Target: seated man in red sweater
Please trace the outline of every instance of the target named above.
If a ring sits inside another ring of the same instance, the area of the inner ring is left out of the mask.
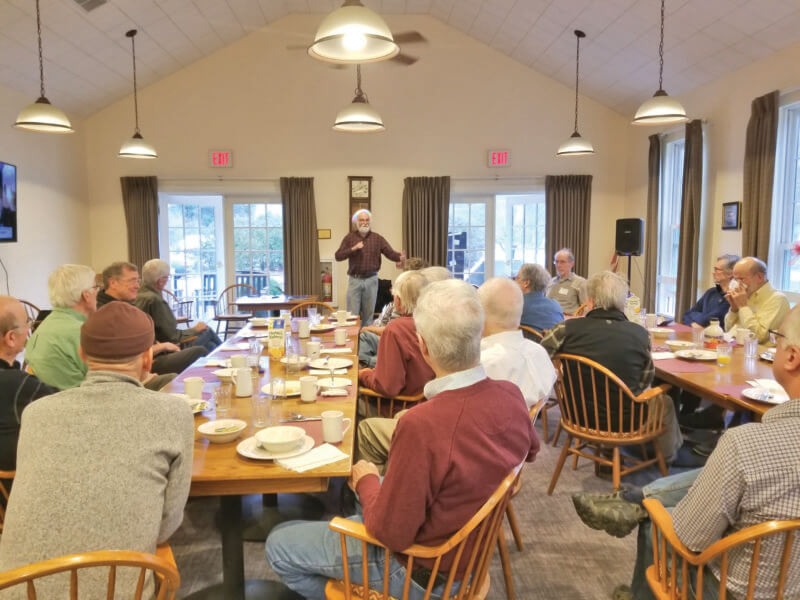
[[[387,397],[395,397],[399,395],[415,395],[420,393],[427,382],[434,378],[434,373],[425,361],[420,351],[414,320],[412,316],[420,294],[428,281],[419,271],[405,271],[398,276],[392,287],[395,309],[401,316],[389,322],[380,337],[378,348],[376,365],[374,369],[367,368],[359,370],[359,384],[374,390]]]
[[[421,353],[437,376],[424,387],[428,401],[414,407],[399,421],[392,442],[386,474],[382,482],[374,465],[362,460],[354,465],[349,485],[359,494],[366,530],[398,554],[412,544],[439,545],[463,526],[480,508],[511,469],[525,460],[532,461],[540,446],[533,430],[522,394],[513,383],[488,379],[480,363],[480,342],[484,316],[476,290],[463,281],[453,280],[432,283],[423,290],[414,313]],[[266,556],[272,568],[291,589],[307,598],[323,598],[327,578],[343,578],[339,534],[330,530],[326,522],[287,522],[274,528],[266,541]],[[384,551],[370,545],[364,557],[358,542],[347,547],[351,581],[362,582],[362,563],[367,560],[370,586],[383,589]],[[409,597],[414,599],[423,598],[432,561],[416,560]],[[405,565],[393,557],[388,567],[390,596],[402,597]],[[441,572],[447,573],[454,559],[453,551],[442,558]],[[437,577],[433,592],[442,594],[445,579]]]

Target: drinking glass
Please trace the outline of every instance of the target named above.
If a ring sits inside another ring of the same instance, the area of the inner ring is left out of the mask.
[[[258,338],[250,338],[249,343],[249,351],[251,355],[261,355],[263,351],[263,345]]]
[[[646,327],[647,311],[646,309],[642,308],[641,307],[639,311],[637,314],[638,321],[639,323],[642,327]]]
[[[312,325],[314,325],[318,324],[317,315],[317,308],[315,307],[308,307],[307,310],[307,315],[309,320]]]
[[[251,409],[253,426],[259,428],[265,427],[269,424],[270,408],[270,404],[269,399],[261,394],[259,390],[254,389],[254,393],[251,399]]]
[[[717,352],[717,366],[723,367],[729,365],[731,360],[731,345],[724,342],[720,342],[717,346],[716,350]]]
[[[744,354],[745,358],[756,358],[758,351],[758,341],[754,332],[750,331],[745,335],[744,342]]]
[[[230,409],[231,405],[232,386],[229,384],[222,384],[214,389],[214,395],[215,409],[218,414],[224,414]]]
[[[258,377],[260,370],[260,354],[251,354],[247,356],[247,365],[254,377]]]
[[[273,377],[270,381],[270,395],[273,400],[280,400],[284,396],[285,388],[285,381],[283,378]]]
[[[696,348],[702,348],[704,344],[704,332],[703,328],[697,327],[692,327],[692,340]]]

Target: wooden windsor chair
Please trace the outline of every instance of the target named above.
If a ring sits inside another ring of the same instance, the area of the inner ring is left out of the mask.
[[[334,311],[333,307],[325,302],[309,301],[298,304],[291,308],[291,317],[308,317],[308,308],[317,308],[317,314],[328,318]]]
[[[358,407],[357,414],[366,417],[380,416],[389,418],[393,418],[398,412],[408,409],[425,400],[423,391],[413,396],[409,396],[399,395],[395,397],[387,397],[376,391],[366,387],[360,386],[359,390]]]
[[[238,331],[248,319],[253,317],[253,312],[243,312],[233,309],[236,301],[241,295],[246,294],[256,295],[256,289],[248,284],[234,284],[225,288],[219,296],[215,305],[215,309],[214,320],[217,320],[216,332],[219,336],[219,330],[221,323],[225,322],[225,327],[222,339],[226,339],[230,329],[233,327],[232,331]]]
[[[643,504],[651,519],[653,536],[654,563],[646,569],[647,582],[657,600],[703,600],[703,588],[704,568],[713,561],[717,561],[720,571],[718,594],[719,598],[729,597],[726,586],[729,579],[729,567],[733,556],[749,556],[749,563],[746,600],[751,600],[756,594],[756,584],[760,585],[758,597],[779,600],[794,597],[800,587],[800,581],[795,573],[795,581],[790,581],[790,563],[798,561],[798,542],[800,527],[800,520],[779,521],[772,520],[737,531],[717,541],[701,552],[693,552],[682,543],[675,533],[671,515],[657,499],[645,499]],[[779,550],[780,562],[767,568],[758,569],[765,566],[760,559],[769,546]]]
[[[664,394],[672,387],[665,384],[645,391],[635,397],[623,381],[602,365],[585,357],[567,354],[558,354],[553,358],[558,377],[555,386],[561,413],[560,426],[568,435],[557,464],[547,494],[552,494],[568,454],[574,455],[573,469],[577,468],[578,457],[594,460],[597,469],[601,464],[612,467],[613,490],[619,489],[621,477],[657,462],[661,474],[667,476],[667,468],[662,454],[655,440],[666,430],[663,421],[664,401],[672,401]],[[620,455],[621,446],[641,446],[644,459],[640,459]],[[653,444],[654,458],[648,458],[646,444]],[[605,457],[602,450],[611,447],[612,459]],[[585,448],[593,449],[594,454],[586,453]]]
[[[447,578],[442,598],[455,597],[459,599],[469,600],[485,598],[489,590],[488,569],[505,510],[520,468],[516,467],[504,479],[493,494],[466,524],[441,545],[433,547],[414,544],[402,553],[405,557],[406,576],[401,600],[407,600],[411,582],[411,576],[417,559],[433,559],[434,563],[424,598],[429,599],[438,573],[441,558],[450,552],[454,553],[454,560],[448,573],[441,573]],[[328,580],[325,591],[327,600],[390,600],[388,578],[384,577],[383,591],[370,588],[366,565],[361,575],[363,583],[352,583],[345,551],[343,558],[343,580]],[[361,541],[362,553],[366,554],[368,544],[383,548],[386,565],[390,564],[393,553],[367,532],[364,524],[337,517],[330,522],[330,528],[340,534],[343,549],[349,536]],[[460,582],[458,592],[452,592],[453,585],[456,581]]]
[[[166,289],[163,292],[163,296],[173,312],[178,326],[183,325],[188,328],[191,318],[191,311],[194,300],[192,299],[178,298],[174,293]]]
[[[0,502],[0,533],[2,533],[5,516],[5,508],[8,502],[10,491],[4,483],[4,480],[12,480],[15,476],[15,471],[13,470],[8,471],[4,470],[0,470],[0,494],[3,498]]]

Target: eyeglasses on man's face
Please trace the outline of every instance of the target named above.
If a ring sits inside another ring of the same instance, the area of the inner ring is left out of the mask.
[[[782,338],[786,339],[786,338],[785,334],[780,333],[779,331],[770,329],[768,332],[769,334],[769,340],[771,344],[775,345],[777,344],[777,340],[778,338]]]

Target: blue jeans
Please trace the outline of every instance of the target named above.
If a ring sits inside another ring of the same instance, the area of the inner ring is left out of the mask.
[[[343,579],[343,573],[340,534],[330,529],[328,522],[292,521],[274,526],[267,539],[265,550],[267,559],[271,567],[286,585],[298,594],[310,599],[325,599],[324,589],[328,579]],[[370,587],[383,591],[384,549],[371,545],[367,545],[367,557],[362,556],[360,539],[347,538],[348,565],[352,582],[363,583],[362,572],[363,559],[367,561]],[[392,557],[389,569],[389,593],[394,597],[401,598],[407,570]],[[410,585],[409,600],[422,600],[426,591],[413,580]],[[435,588],[432,597],[439,597],[444,589]],[[362,522],[361,516],[350,516],[351,521]]]
[[[376,364],[377,351],[380,339],[380,337],[371,331],[362,331],[359,335],[358,353],[360,362],[371,368],[374,368]]]
[[[646,580],[646,569],[653,564],[653,552],[652,529],[651,521],[647,519],[639,524],[637,540],[637,553],[631,585],[631,592],[634,600],[656,600]],[[643,488],[644,499],[651,498],[659,500],[670,513],[677,504],[686,494],[698,475],[701,469],[697,469],[657,479]],[[715,600],[719,598],[718,587],[718,581],[707,568],[703,580],[703,598],[707,600]],[[696,578],[696,569],[690,567],[690,588],[694,589]],[[680,585],[681,576],[678,572],[678,585]]]
[[[223,342],[211,328],[207,328],[197,334],[197,338],[190,343],[190,346],[195,346],[202,347],[211,352]]]
[[[374,315],[378,289],[378,277],[375,275],[365,279],[353,277],[349,277],[346,299],[346,304],[347,310],[351,313],[360,315],[362,327],[372,323]]]

